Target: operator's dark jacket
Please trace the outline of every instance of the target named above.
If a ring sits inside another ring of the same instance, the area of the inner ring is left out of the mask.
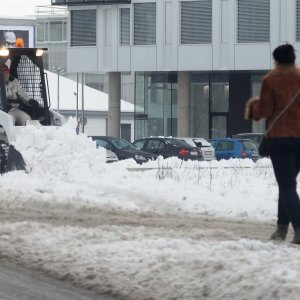
[[[279,65],[268,73],[263,79],[260,97],[250,99],[247,105],[246,114],[246,118],[257,120],[263,118],[267,119],[268,124],[271,124],[274,119],[292,99],[300,87],[300,70],[294,65]],[[290,107],[275,123],[268,134],[268,137],[300,137],[300,96],[298,96],[294,103]]]

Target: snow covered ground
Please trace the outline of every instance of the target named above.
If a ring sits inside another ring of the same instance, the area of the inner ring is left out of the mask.
[[[59,278],[68,278],[77,284],[103,292],[109,292],[123,299],[299,299],[300,289],[300,248],[289,243],[291,236],[287,242],[275,243],[268,240],[276,221],[277,187],[269,159],[263,159],[255,163],[249,160],[239,160],[204,162],[183,162],[177,159],[159,160],[139,166],[132,160],[109,164],[105,164],[105,150],[96,148],[92,140],[83,135],[75,135],[75,120],[71,120],[60,129],[28,126],[18,138],[15,147],[21,151],[30,172],[12,172],[0,177],[0,255],[34,268],[40,269]]]

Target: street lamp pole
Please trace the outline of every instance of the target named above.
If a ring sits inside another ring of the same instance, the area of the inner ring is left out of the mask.
[[[59,78],[61,70],[62,71],[64,71],[64,68],[60,67],[54,67],[53,70],[57,72],[57,110],[59,113],[60,99],[59,100],[60,91],[59,82],[60,82]]]

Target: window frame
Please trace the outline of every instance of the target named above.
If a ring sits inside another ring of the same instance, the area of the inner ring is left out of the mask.
[[[69,39],[69,45],[71,48],[76,47],[97,47],[98,45],[98,27],[99,23],[98,12],[97,6],[93,5],[83,8],[75,8],[71,10],[70,9],[69,24],[69,36],[68,41]],[[95,44],[93,45],[73,45],[72,42],[72,12],[79,11],[91,11],[94,10],[95,12]]]
[[[295,40],[298,44],[300,41],[300,0],[295,0],[295,8],[294,6],[295,12]]]
[[[133,39],[133,10],[131,5],[119,5],[118,8],[118,46],[121,47],[128,47],[132,46],[133,42],[132,37]],[[121,9],[129,9],[129,15],[130,13],[129,20],[129,44],[127,45],[122,45],[121,42]]]
[[[235,6],[236,15],[235,13],[236,23],[235,21],[236,30],[235,35],[236,33],[236,39],[235,39],[237,44],[251,44],[266,43],[270,43],[271,41],[271,0],[266,0],[269,1],[269,14],[268,35],[269,33],[268,40],[266,41],[256,41],[258,40],[239,41],[239,2],[244,0],[236,0]],[[247,1],[250,2],[252,1]]]
[[[64,21],[62,20],[49,20],[49,38],[48,38],[50,42],[59,42],[63,41],[64,35]],[[60,26],[60,30],[57,29],[57,32],[60,31],[60,35],[61,39],[57,40],[59,39],[52,39],[52,31],[51,29],[54,24],[58,25],[59,24]]]
[[[132,45],[135,46],[157,46],[157,20],[158,22],[157,13],[157,1],[149,0],[146,2],[139,2],[137,1],[132,3]],[[154,3],[155,5],[155,41],[154,43],[136,44],[135,41],[135,36],[136,32],[135,27],[135,5],[139,5],[148,4],[150,3]]]
[[[206,0],[181,0],[179,1],[179,5],[178,14],[179,12],[178,19],[178,23],[179,29],[178,27],[179,35],[179,41],[178,39],[179,45],[211,45],[213,42],[213,3],[211,3],[211,20],[210,27],[211,25],[210,31],[211,29],[210,36],[210,42],[192,43],[182,43],[182,24],[181,20],[182,16],[182,3],[187,2],[201,2]]]

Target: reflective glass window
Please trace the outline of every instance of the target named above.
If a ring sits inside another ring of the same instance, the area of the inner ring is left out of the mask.
[[[211,130],[212,138],[219,137],[226,137],[227,133],[227,117],[225,116],[212,116],[212,126]]]
[[[260,94],[261,87],[262,83],[263,75],[252,75],[251,78],[251,97],[259,96]],[[263,119],[259,121],[252,121],[252,132],[258,133],[265,132],[265,120]]]
[[[37,23],[36,26],[36,34],[37,42],[41,42],[45,41],[45,23]]]
[[[63,39],[63,23],[59,21],[56,22],[52,21],[50,23],[50,41],[62,41]]]
[[[227,74],[215,74],[211,76],[211,112],[228,112],[229,110],[229,78]]]
[[[193,74],[191,77],[191,136],[198,137],[209,138],[209,99],[210,91],[209,84],[209,77],[208,73],[204,74]]]

